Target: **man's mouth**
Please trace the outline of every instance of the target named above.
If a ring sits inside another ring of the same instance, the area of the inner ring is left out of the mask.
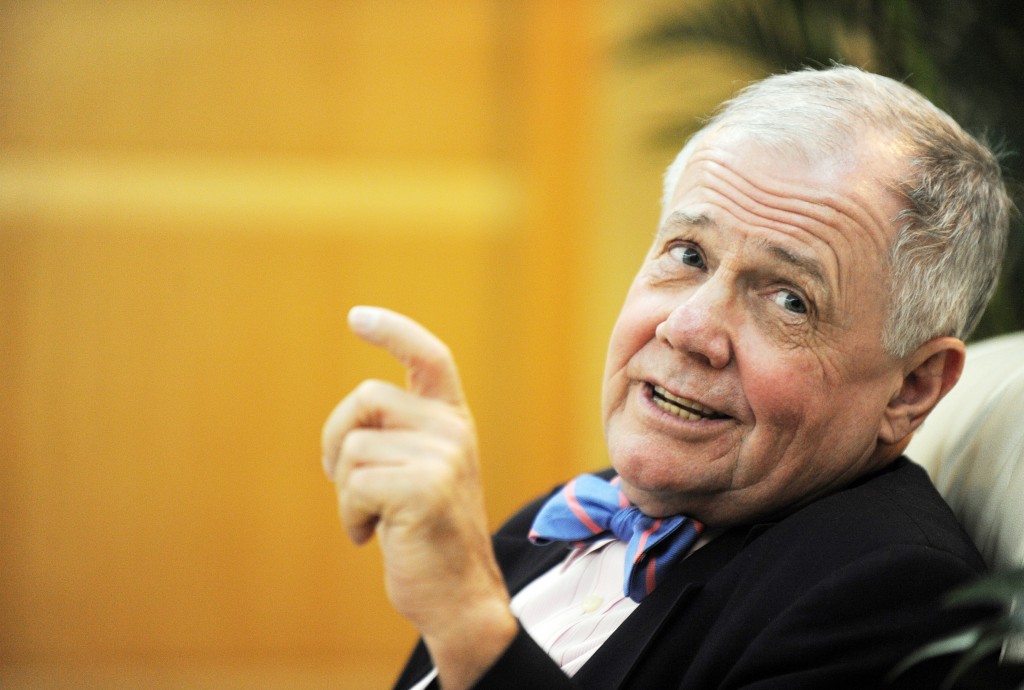
[[[684,419],[695,421],[705,419],[723,419],[727,416],[691,400],[677,396],[654,384],[650,384],[652,392],[652,399],[655,405],[664,411]]]

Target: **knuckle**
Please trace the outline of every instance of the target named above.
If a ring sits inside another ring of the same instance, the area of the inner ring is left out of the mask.
[[[353,429],[346,434],[341,441],[340,448],[340,456],[350,462],[356,460],[365,459],[369,453],[371,442],[370,434],[365,429]]]
[[[358,466],[350,469],[342,486],[339,486],[339,496],[342,500],[342,503],[352,508],[365,497],[367,486],[366,472]]]
[[[358,384],[351,395],[355,398],[361,400],[376,400],[387,394],[392,385],[383,381],[375,379],[367,379]]]
[[[453,361],[453,356],[449,347],[441,341],[437,340],[425,345],[417,355],[416,358],[420,364],[434,369],[446,366]]]
[[[456,414],[453,423],[454,428],[460,437],[471,437],[475,436],[475,427],[471,418],[463,414]]]
[[[452,464],[443,462],[423,472],[419,480],[422,494],[432,500],[440,500],[443,504],[447,496],[452,493],[452,487],[458,478],[458,473]]]
[[[441,421],[444,436],[452,439],[461,445],[473,444],[476,437],[475,427],[471,418],[467,415],[462,413],[458,410],[447,409],[445,414]]]
[[[450,478],[458,462],[462,456],[462,446],[453,439],[439,439],[436,445],[435,451],[438,458],[442,461],[440,465],[441,472],[446,478]]]

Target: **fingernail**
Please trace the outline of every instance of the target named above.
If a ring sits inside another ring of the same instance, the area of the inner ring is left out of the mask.
[[[351,328],[358,333],[367,333],[373,330],[377,324],[380,318],[380,311],[378,308],[366,306],[355,306],[350,311],[348,315],[348,322]]]

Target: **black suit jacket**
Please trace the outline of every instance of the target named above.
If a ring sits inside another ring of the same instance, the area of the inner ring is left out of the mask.
[[[654,590],[570,680],[523,630],[478,684],[477,688],[693,689],[734,688],[795,690],[800,688],[857,689],[884,687],[883,678],[897,663],[918,646],[977,618],[979,612],[942,609],[941,595],[985,571],[981,557],[921,468],[902,458],[883,471],[818,500],[776,521],[730,529],[672,568]],[[546,496],[528,505],[500,529],[494,539],[496,553],[512,595],[566,556],[565,545],[534,546],[526,540],[530,523]],[[920,666],[896,680],[900,688],[938,688],[949,666],[941,662]],[[405,690],[431,670],[430,660],[420,643],[395,687]]]

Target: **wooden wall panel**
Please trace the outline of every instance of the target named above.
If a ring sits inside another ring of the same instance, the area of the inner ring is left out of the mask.
[[[2,2],[4,118],[0,119],[0,134],[5,142],[53,148],[135,150],[190,150],[300,154],[314,156],[480,157],[492,152],[501,62],[508,58],[494,51],[500,44],[499,3],[480,0],[446,0],[443,11],[425,0],[261,1],[81,0],[9,0]]]
[[[587,3],[523,3],[459,0],[442,13],[431,0],[382,3],[355,0],[341,3],[8,2],[1,6],[0,113],[0,437],[4,467],[0,492],[0,684],[6,687],[264,687],[380,687],[392,676],[414,635],[385,602],[376,547],[357,549],[343,539],[332,494],[318,467],[319,424],[340,396],[366,376],[401,378],[399,367],[346,333],[343,315],[353,303],[377,303],[408,311],[442,335],[456,352],[480,432],[491,519],[495,524],[524,500],[581,465],[569,450],[582,413],[571,396],[576,354],[589,346],[575,339],[579,269],[570,260],[584,231],[582,173],[592,54]]]
[[[350,304],[373,300],[407,309],[435,328],[464,356],[460,360],[470,398],[491,412],[480,419],[491,487],[506,486],[499,467],[524,468],[513,430],[532,423],[529,402],[493,358],[512,353],[500,341],[523,327],[505,320],[514,299],[488,269],[513,252],[507,236],[394,242],[394,238],[151,232],[99,229],[70,234],[28,226],[3,233],[4,260],[27,269],[16,287],[17,302],[3,305],[12,343],[4,358],[13,365],[3,383],[5,466],[12,470],[4,487],[4,651],[9,660],[46,659],[75,664],[97,659],[277,656],[352,659],[371,652],[397,659],[409,644],[411,632],[391,612],[383,598],[376,550],[354,548],[341,537],[331,490],[318,467],[318,425],[340,396],[367,374],[401,380],[398,366],[344,332],[344,312]],[[501,492],[492,510],[500,516],[525,497]]]

